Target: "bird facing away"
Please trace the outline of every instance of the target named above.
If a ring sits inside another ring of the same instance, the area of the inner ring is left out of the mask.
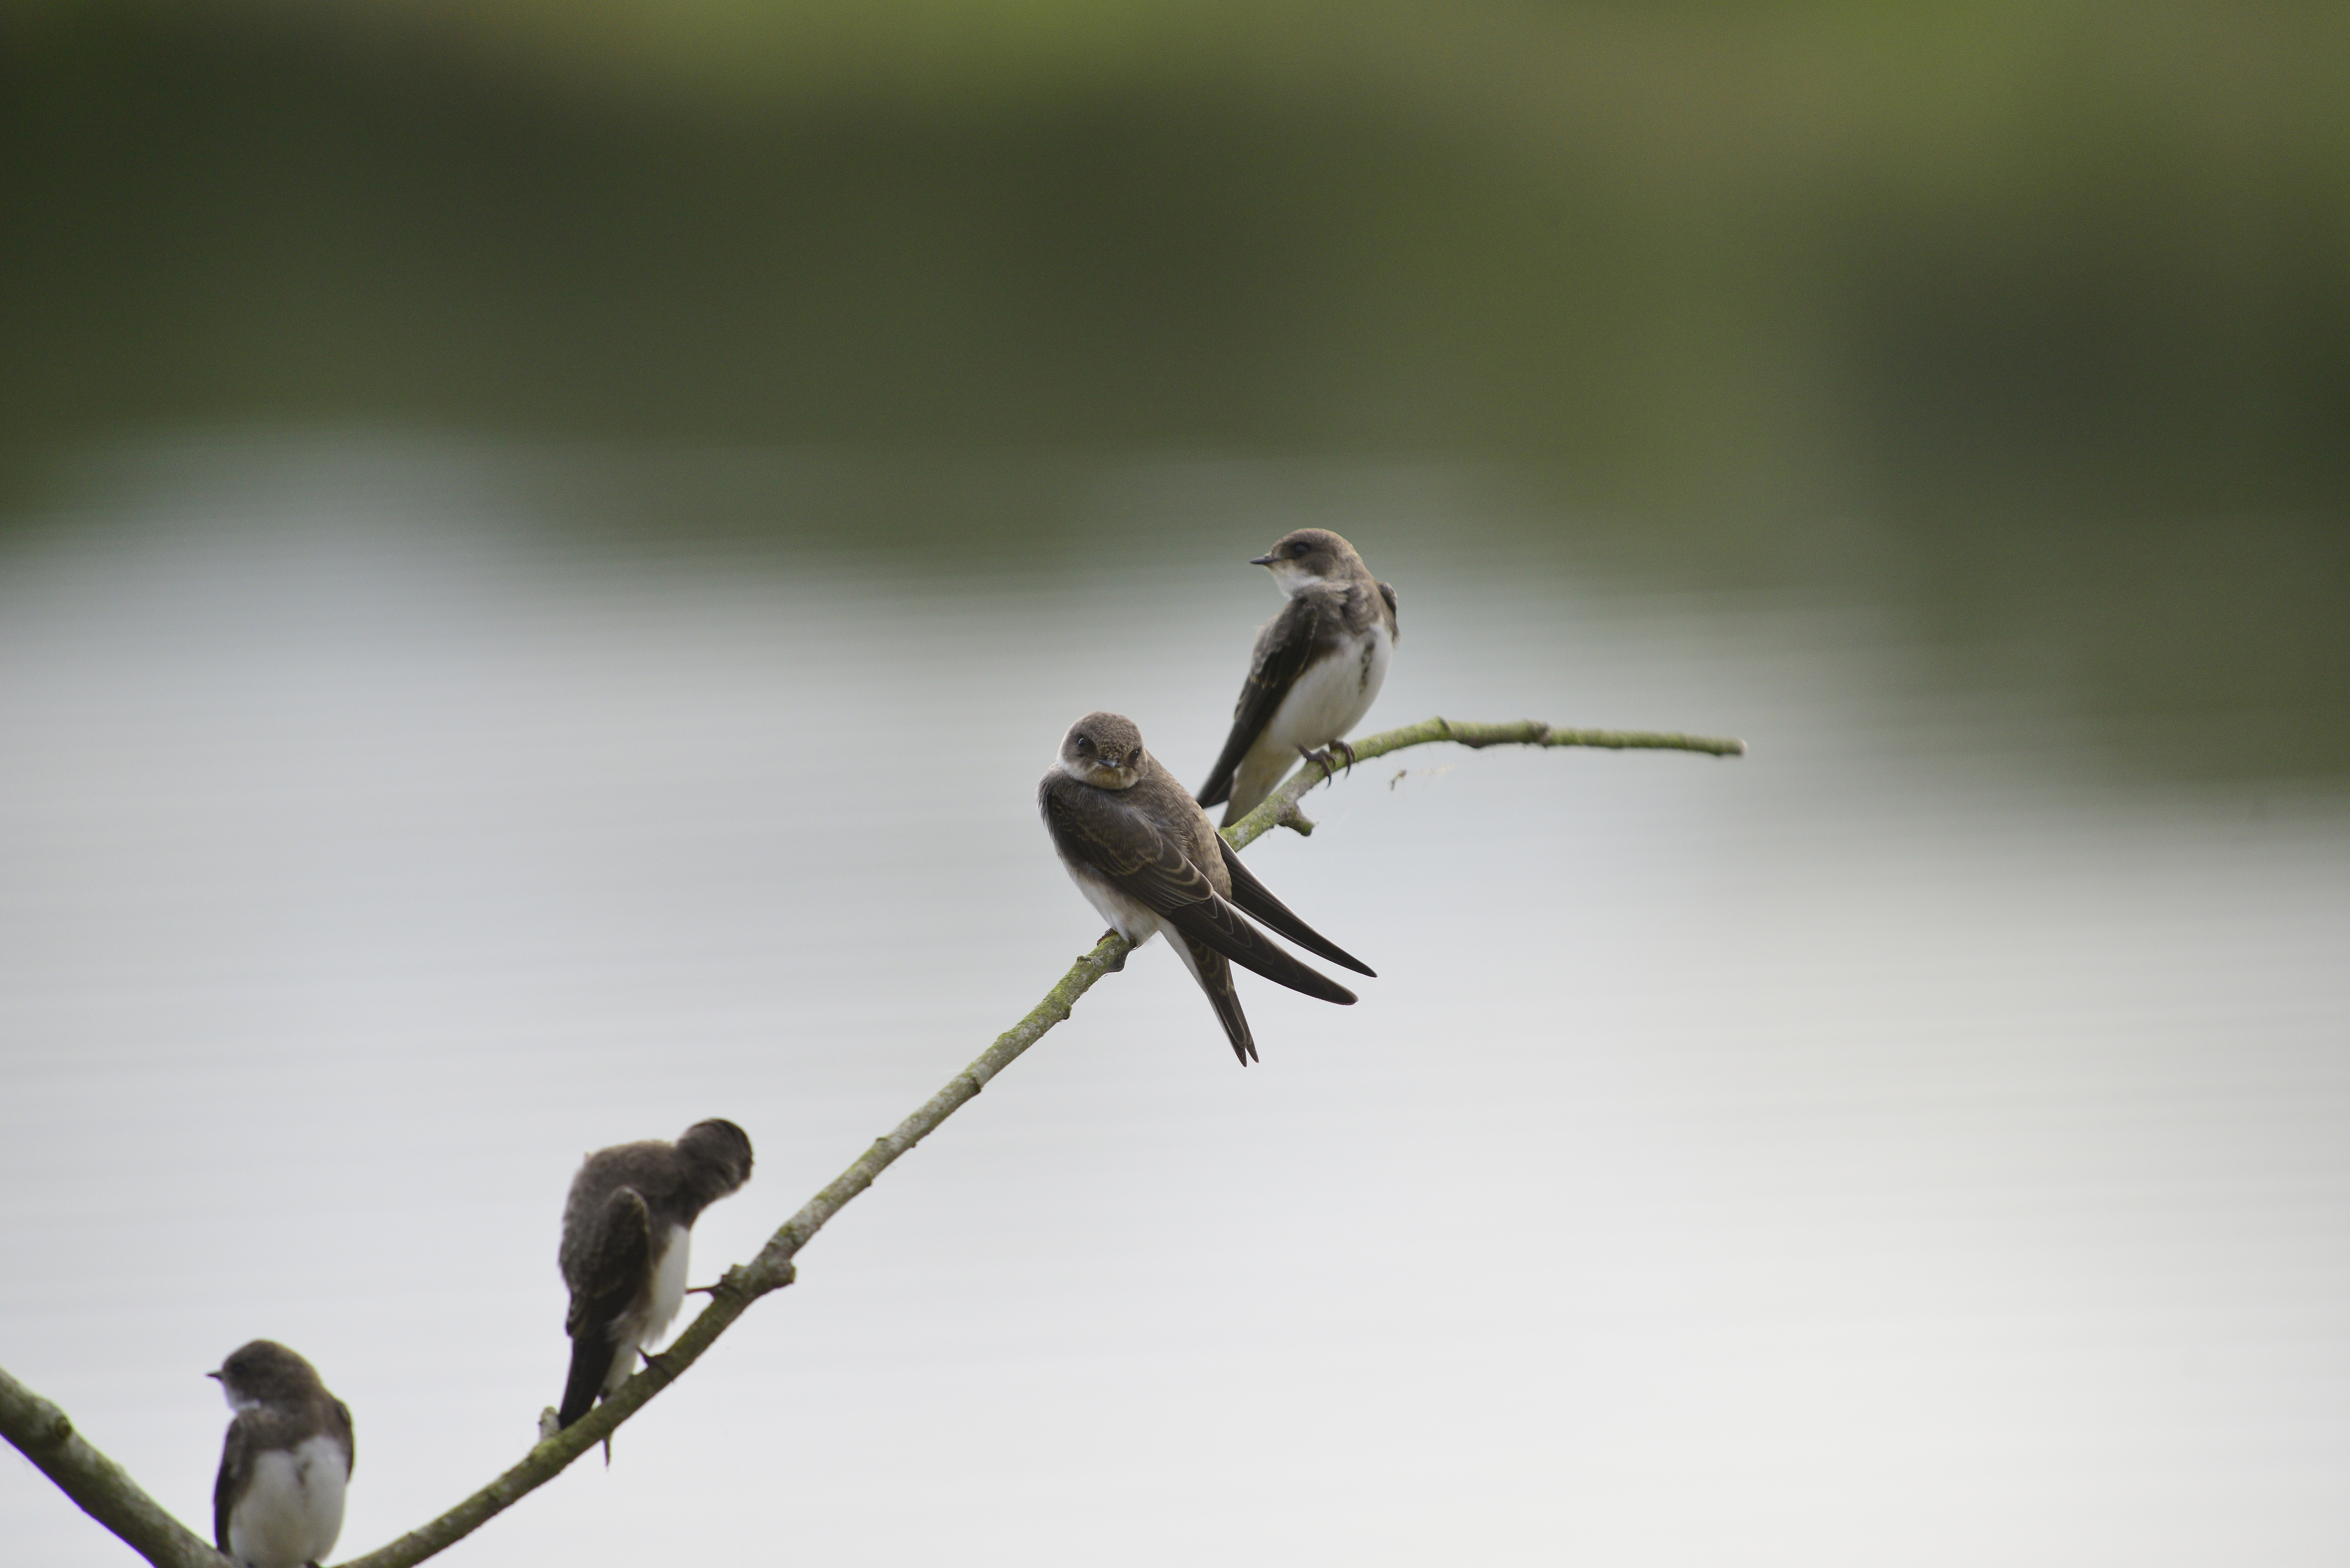
[[[1227,803],[1222,825],[1228,827],[1263,801],[1298,756],[1340,742],[1366,715],[1381,688],[1398,637],[1397,599],[1393,587],[1375,580],[1349,542],[1329,530],[1309,527],[1286,534],[1252,565],[1267,566],[1288,600],[1282,612],[1260,630],[1226,743],[1197,800],[1203,806]]]
[[[327,1389],[313,1366],[295,1351],[270,1340],[255,1340],[235,1350],[213,1373],[234,1414],[225,1438],[214,1496],[214,1538],[217,1548],[244,1568],[303,1568],[321,1561],[334,1546],[342,1523],[347,1485],[356,1459],[353,1427],[348,1408]]]
[[[1315,952],[1367,976],[1376,972],[1315,932],[1269,892],[1218,834],[1191,795],[1144,748],[1138,726],[1123,716],[1097,711],[1077,721],[1065,737],[1057,761],[1039,783],[1039,808],[1058,854],[1077,888],[1123,938],[1138,947],[1161,929],[1213,1007],[1242,1064],[1257,1058],[1256,1049],[1233,984],[1230,963],[1236,962],[1303,994],[1341,1004],[1354,1003],[1355,994],[1303,963],[1252,927],[1243,911]]]
[[[691,1226],[706,1206],[739,1189],[752,1175],[753,1149],[744,1131],[730,1121],[711,1118],[692,1126],[675,1144],[656,1139],[615,1146],[588,1155],[571,1184],[564,1215],[558,1262],[570,1296],[567,1323],[574,1351],[556,1424],[567,1428],[586,1415],[598,1398],[616,1391],[634,1371],[637,1354],[662,1336],[684,1300]]]

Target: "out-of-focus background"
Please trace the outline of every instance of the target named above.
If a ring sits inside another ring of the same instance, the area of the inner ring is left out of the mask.
[[[1404,643],[1371,728],[1436,713],[1740,733],[1752,757],[1416,752],[1355,772],[1251,858],[1305,917],[1383,971],[1343,1013],[1243,980],[1266,1060],[1242,1073],[1171,956],[1151,949],[807,1251],[801,1274],[618,1440],[446,1560],[1162,1563],[2333,1563],[2350,1522],[2350,11],[2314,5],[913,3],[0,3],[0,1358],[201,1532],[225,1410],[201,1372],[255,1334],[295,1344],[354,1407],[361,1442],[342,1555],[437,1513],[524,1451],[565,1363],[554,1223],[581,1152],[726,1114],[752,1131],[759,1173],[699,1230],[696,1275],[714,1276],[1024,1010],[1098,929],[1050,857],[1030,792],[1070,718],[1118,707],[1189,782],[1210,763],[1271,587],[1243,562],[1294,525],[1336,526],[1401,591]],[[12,1563],[114,1564],[128,1555],[13,1452],[0,1467],[0,1538]]]

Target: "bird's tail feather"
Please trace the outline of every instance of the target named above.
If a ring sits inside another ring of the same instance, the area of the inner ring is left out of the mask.
[[[1232,882],[1231,901],[1245,913],[1321,956],[1374,979],[1377,972],[1312,929],[1269,891],[1248,868],[1230,845],[1219,838],[1218,846]]]
[[[1214,950],[1177,934],[1190,969],[1215,1011],[1242,1066],[1258,1059],[1250,1025],[1242,1009],[1228,961]]]
[[[1352,1004],[1357,1000],[1355,993],[1302,962],[1250,923],[1236,907],[1218,897],[1211,904],[1196,905],[1179,912],[1171,922],[1193,948],[1205,950],[1295,992],[1338,1004]]]
[[[563,1398],[557,1413],[558,1428],[568,1428],[585,1416],[593,1406],[619,1351],[598,1328],[593,1328],[574,1339],[572,1358]]]

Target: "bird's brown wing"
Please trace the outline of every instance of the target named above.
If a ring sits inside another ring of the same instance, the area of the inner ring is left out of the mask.
[[[568,1327],[576,1335],[581,1313],[590,1304],[617,1292],[632,1294],[644,1279],[650,1251],[650,1217],[644,1197],[631,1186],[616,1187],[566,1235],[562,1259],[563,1272],[572,1297]]]
[[[650,1264],[650,1217],[642,1195],[626,1186],[617,1188],[566,1237],[562,1259],[564,1274],[572,1293],[566,1327],[573,1341],[573,1355],[557,1422],[567,1428],[587,1413],[603,1386],[616,1355],[622,1353],[610,1338],[609,1328],[641,1290]]]
[[[215,1485],[214,1502],[215,1548],[226,1555],[230,1551],[230,1520],[234,1498],[250,1460],[250,1426],[242,1417],[232,1421],[224,1438],[223,1454]]]
[[[1232,730],[1209,779],[1196,797],[1201,806],[1219,805],[1229,798],[1238,766],[1259,738],[1310,659],[1319,628],[1319,611],[1308,597],[1291,597],[1280,614],[1260,633],[1250,670],[1236,702]]]
[[[1237,909],[1216,892],[1204,872],[1186,857],[1180,846],[1148,816],[1119,805],[1114,794],[1062,776],[1048,778],[1042,792],[1045,819],[1064,857],[1084,867],[1186,936],[1267,979],[1315,998],[1347,1005],[1357,1000],[1353,993],[1295,959],[1249,923]]]

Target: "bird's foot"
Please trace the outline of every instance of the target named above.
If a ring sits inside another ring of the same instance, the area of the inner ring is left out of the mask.
[[[1335,740],[1320,750],[1309,751],[1301,746],[1297,749],[1304,763],[1321,768],[1326,783],[1340,771],[1339,755],[1343,754],[1345,770],[1349,773],[1358,759],[1354,748],[1343,740]]]
[[[1128,953],[1120,952],[1107,965],[1108,972],[1122,972]],[[1121,935],[1114,927],[1107,929],[1097,941],[1097,947],[1102,942]]]

